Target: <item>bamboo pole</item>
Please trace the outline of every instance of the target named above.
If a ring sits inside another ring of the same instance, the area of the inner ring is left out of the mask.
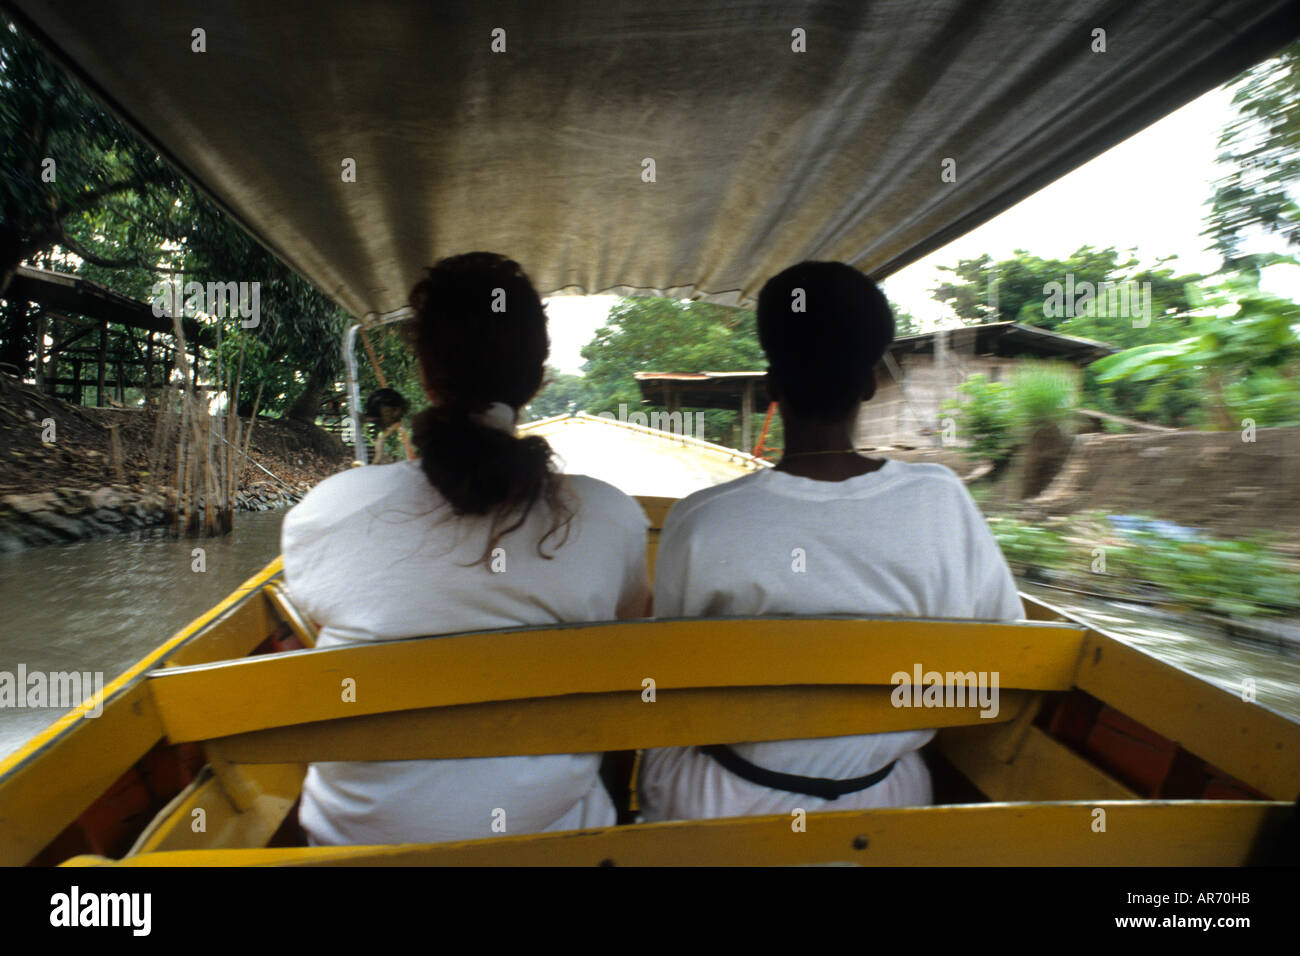
[[[176,486],[173,504],[173,535],[179,538],[185,529],[187,490],[186,458],[185,449],[189,412],[189,408],[185,393],[181,391],[180,418],[177,438],[176,455]]]
[[[124,482],[123,454],[119,434],[120,424],[112,424],[110,428],[110,455],[116,481],[120,483]]]
[[[205,499],[204,518],[205,532],[210,537],[217,535],[217,510],[218,506],[216,477],[213,458],[213,445],[214,417],[206,407],[203,414],[204,427],[204,450],[205,458],[204,479]]]
[[[177,496],[173,526],[176,536],[190,533],[193,520],[192,512],[193,496],[192,438],[195,427],[194,416],[193,387],[188,360],[185,351],[184,331],[179,316],[172,315],[175,343],[174,358],[180,378],[179,386],[181,410],[181,419],[177,439]]]
[[[247,468],[252,436],[260,403],[260,399],[264,382],[259,386],[255,401],[243,450],[243,454],[240,469],[241,478],[243,473]]]

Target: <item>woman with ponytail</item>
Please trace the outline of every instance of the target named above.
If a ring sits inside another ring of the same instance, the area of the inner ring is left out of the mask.
[[[282,534],[285,579],[293,599],[320,627],[319,647],[523,626],[541,626],[648,615],[649,591],[644,557],[646,518],[634,499],[591,477],[556,474],[545,439],[515,435],[516,414],[541,388],[549,343],[541,300],[518,264],[498,254],[471,253],[440,260],[412,292],[413,342],[430,407],[414,419],[418,460],[352,469],[319,483],[286,517]],[[468,759],[313,764],[304,783],[300,820],[313,845],[434,842],[613,825],[614,806],[598,776],[600,753]]]

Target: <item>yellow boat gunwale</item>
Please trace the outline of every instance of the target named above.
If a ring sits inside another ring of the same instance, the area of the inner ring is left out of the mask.
[[[990,803],[807,813],[800,829],[793,814],[645,824],[566,832],[495,837],[441,844],[196,850],[144,853],[111,865],[155,867],[186,866],[655,866],[690,865],[721,866],[856,863],[887,866],[1110,866],[1132,864],[1171,866],[1238,866],[1261,862],[1260,834],[1268,835],[1291,815],[1289,804],[1261,801],[1075,801],[1044,803]],[[68,860],[67,866],[101,866],[111,862],[89,855]]]

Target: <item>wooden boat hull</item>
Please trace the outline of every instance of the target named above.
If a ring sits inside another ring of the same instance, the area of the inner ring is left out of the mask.
[[[109,863],[161,865],[410,864],[782,864],[789,863],[1238,865],[1262,860],[1300,788],[1300,725],[1077,622],[1032,597],[1024,603],[1032,625],[955,622],[813,620],[630,622],[520,631],[510,650],[522,662],[508,678],[484,664],[501,649],[491,636],[462,635],[287,654],[314,645],[314,634],[278,587],[278,559],[107,687],[101,717],[87,721],[75,710],[0,764],[0,863]],[[310,760],[427,758],[580,751],[629,751],[642,747],[902,729],[911,726],[942,727],[927,755],[934,770],[937,806],[813,814],[802,831],[785,816],[626,826],[573,834],[522,835],[427,846],[305,848],[294,808]],[[889,675],[903,659],[923,661],[941,671],[996,670],[1001,674],[1001,713],[990,721],[968,706],[916,712],[891,705]],[[349,675],[388,674],[384,699],[341,710],[325,695],[294,694],[346,660]],[[624,687],[627,672],[656,673],[660,694],[672,693],[674,720],[641,702],[640,687]],[[647,499],[652,549],[671,500]],[[481,672],[489,678],[432,687],[427,674]],[[684,666],[682,649],[704,642],[711,653]]]

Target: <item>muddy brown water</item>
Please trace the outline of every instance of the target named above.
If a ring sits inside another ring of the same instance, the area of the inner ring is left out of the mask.
[[[0,556],[0,672],[17,673],[20,664],[31,672],[71,671],[102,672],[105,684],[216,603],[277,555],[283,512],[239,514],[232,536],[217,539],[177,540],[159,536],[108,538]],[[1139,607],[1062,594],[1023,583],[1021,588],[1062,609],[1077,612],[1099,627],[1152,654],[1238,693],[1245,678],[1253,678],[1259,703],[1300,720],[1300,654],[1295,649],[1252,644],[1227,638],[1222,632]],[[0,757],[8,755],[59,717],[63,709],[0,708]],[[204,547],[206,571],[193,571],[193,548]]]
[[[277,555],[284,510],[237,514],[232,534],[221,538],[175,539],[155,533],[145,536],[114,536],[0,556],[0,671],[16,675],[21,664],[28,672],[100,672],[106,684],[211,607]],[[58,718],[65,708],[1,708],[0,713],[0,757],[6,756]],[[194,571],[194,548],[204,549],[204,571]]]

